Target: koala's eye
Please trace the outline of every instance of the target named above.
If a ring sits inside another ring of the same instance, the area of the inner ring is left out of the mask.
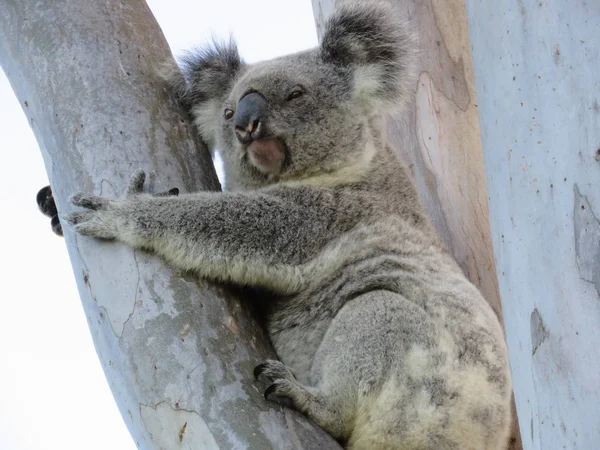
[[[298,89],[294,89],[288,96],[286,100],[286,101],[290,101],[298,98],[302,96],[304,93],[302,90]]]
[[[232,109],[226,108],[224,111],[224,118],[228,120],[229,120],[234,117],[234,112]]]

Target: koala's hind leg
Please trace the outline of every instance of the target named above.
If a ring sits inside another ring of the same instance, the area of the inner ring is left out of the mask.
[[[292,403],[294,408],[306,415],[335,438],[339,439],[343,436],[344,432],[343,420],[334,404],[316,388],[305,386],[296,380],[295,376],[284,364],[279,361],[273,360],[267,360],[266,362],[258,366],[254,370],[254,375],[257,380],[262,376],[269,380],[270,384],[267,388],[264,394],[268,401],[271,395],[288,398]]]

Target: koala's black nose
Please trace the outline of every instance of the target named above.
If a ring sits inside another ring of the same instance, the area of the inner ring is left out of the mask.
[[[254,92],[244,96],[240,101],[234,116],[234,122],[236,134],[239,141],[243,143],[248,143],[261,137],[264,132],[264,124],[262,124],[267,108],[268,104],[265,98],[258,93]]]

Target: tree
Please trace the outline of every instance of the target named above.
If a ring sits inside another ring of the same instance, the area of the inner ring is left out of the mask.
[[[506,332],[512,366],[515,393],[526,449],[588,449],[599,448],[598,406],[600,402],[600,348],[597,344],[600,319],[600,129],[600,4],[596,2],[549,1],[485,2],[466,0],[479,102],[479,111],[490,205],[490,220],[505,315]]]
[[[66,241],[78,287],[99,358],[122,415],[138,447],[146,449],[173,448],[340,448],[330,437],[304,417],[292,410],[268,406],[252,377],[252,368],[274,354],[253,316],[232,291],[171,271],[157,257],[113,243],[104,243],[76,236],[65,226]],[[0,62],[10,81],[38,140],[60,212],[69,212],[68,196],[83,190],[114,197],[122,193],[132,171],[139,167],[151,172],[150,188],[156,192],[177,186],[184,191],[219,188],[208,152],[194,137],[194,133],[158,81],[154,69],[171,56],[161,31],[143,0],[96,2],[92,0],[39,1],[5,0],[0,17]]]

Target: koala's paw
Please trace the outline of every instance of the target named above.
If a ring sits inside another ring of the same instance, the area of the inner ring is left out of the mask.
[[[138,169],[132,176],[123,199],[119,200],[110,200],[92,194],[80,193],[75,195],[71,198],[71,202],[76,206],[86,208],[86,210],[72,213],[63,218],[73,225],[74,230],[79,234],[106,240],[117,239],[120,231],[119,225],[127,221],[120,218],[119,211],[119,204],[124,199],[142,193],[145,179],[145,173]]]
[[[51,222],[51,228],[54,233],[59,236],[62,237],[64,236],[63,232],[62,225],[60,222],[59,217],[60,216],[56,215],[52,217]]]
[[[52,191],[51,186],[48,185],[39,190],[36,196],[36,202],[40,211],[46,216],[51,218],[57,215],[57,209],[53,195]]]
[[[146,176],[145,172],[141,169],[139,169],[134,172],[132,176],[129,184],[127,190],[126,196],[130,196],[140,194],[144,192],[143,188]],[[153,196],[156,197],[179,196],[179,189],[175,187],[163,192],[154,193]]]
[[[287,368],[284,364],[279,361],[273,360],[267,360],[266,362],[255,367],[254,372],[255,379],[258,380],[263,377],[270,383],[264,393],[265,399],[281,403],[285,403],[281,397],[286,397],[293,401],[298,394],[304,389],[297,381],[291,370]]]
[[[266,362],[259,365],[254,368],[254,376],[257,381],[261,375],[265,377],[271,381],[278,379],[284,379],[295,380],[295,377],[291,371],[282,362],[275,360],[267,360]]]
[[[58,213],[53,194],[50,186],[46,186],[37,193],[36,200],[38,206],[40,211],[46,216],[51,218],[51,228],[54,233],[62,237],[63,233],[61,224],[59,220]]]
[[[77,194],[70,199],[75,206],[86,208],[86,210],[73,213],[66,216],[65,220],[73,225],[75,231],[80,234],[106,240],[118,239],[120,235],[126,231],[126,227],[131,224],[127,215],[129,210],[127,206],[132,197],[142,194],[146,175],[144,171],[137,169],[132,176],[124,196],[118,200],[110,200],[95,195],[82,193]],[[155,194],[153,196],[175,196],[180,193],[176,187],[168,191]]]
[[[73,225],[74,230],[81,235],[89,236],[101,239],[110,240],[117,238],[119,231],[119,219],[116,213],[116,201],[109,200],[93,195],[81,193],[72,197],[71,201],[74,205],[87,208],[87,211],[81,211],[69,214],[64,219]]]

